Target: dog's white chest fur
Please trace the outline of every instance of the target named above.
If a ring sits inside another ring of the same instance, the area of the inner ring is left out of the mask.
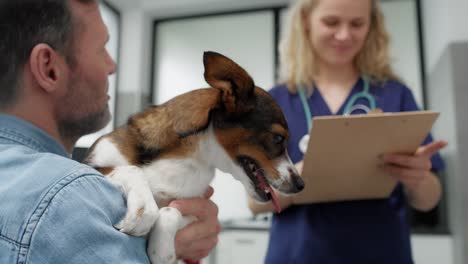
[[[215,174],[215,167],[228,171],[233,169],[232,166],[237,167],[217,141],[212,128],[210,126],[202,135],[198,135],[199,139],[198,143],[193,152],[183,157],[155,160],[150,164],[140,167],[145,177],[154,196],[157,201],[168,200],[179,198],[186,198],[202,196]],[[113,143],[109,139],[104,139],[99,142],[95,149],[95,154],[90,161],[90,165],[98,167],[107,166],[123,166],[130,165],[127,160]]]
[[[215,176],[215,168],[220,166],[219,160],[232,166],[232,162],[224,150],[219,144],[216,139],[211,126],[199,137],[198,145],[192,153],[185,157],[170,159],[165,159],[157,160],[146,166],[142,167],[151,189],[154,195],[157,200],[171,198],[186,198],[202,196],[208,186]]]
[[[149,165],[142,168],[145,176],[149,183],[152,192],[157,200],[171,198],[183,198],[201,196],[205,191],[214,176],[214,167],[209,166],[205,161],[197,159],[196,157],[185,157],[187,158],[175,159],[168,159],[158,160]]]

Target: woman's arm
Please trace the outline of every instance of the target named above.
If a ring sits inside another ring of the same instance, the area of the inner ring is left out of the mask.
[[[430,158],[435,153],[447,145],[447,142],[441,141],[436,141],[418,148],[414,155],[394,154],[387,154],[383,156],[384,168],[393,176],[402,183],[405,189],[410,205],[416,209],[423,211],[429,211],[437,205],[441,197],[442,190],[440,181],[431,170],[432,166]]]
[[[442,191],[441,184],[437,176],[433,173],[429,171],[429,174],[416,186],[412,188],[406,187],[405,191],[409,201],[410,205],[414,208],[421,211],[428,211],[435,207],[441,199]]]

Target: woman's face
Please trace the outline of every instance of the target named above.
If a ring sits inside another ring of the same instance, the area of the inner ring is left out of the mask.
[[[324,63],[333,66],[348,65],[352,64],[354,59],[364,45],[369,30],[370,24],[371,0],[319,0],[317,5],[310,14],[306,20],[310,41],[316,55],[320,63]]]

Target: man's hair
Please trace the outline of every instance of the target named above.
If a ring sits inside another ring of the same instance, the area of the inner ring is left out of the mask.
[[[73,50],[73,36],[75,36],[76,27],[72,18],[72,12],[70,8],[70,0],[0,0],[0,7],[0,109],[4,109],[14,104],[21,92],[21,77],[23,74],[23,68],[28,59],[33,48],[38,44],[42,43],[47,44],[55,50],[65,56],[67,63],[73,65],[74,61]],[[85,3],[94,2],[94,0],[71,0]]]

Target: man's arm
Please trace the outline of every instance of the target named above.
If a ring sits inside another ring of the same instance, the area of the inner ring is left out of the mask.
[[[120,191],[100,175],[87,175],[79,178],[70,183],[56,194],[39,220],[33,233],[27,259],[29,264],[52,263],[87,264],[104,263],[150,263],[146,254],[146,240],[141,237],[133,237],[120,232],[114,227],[123,217],[126,211],[125,201]]]

